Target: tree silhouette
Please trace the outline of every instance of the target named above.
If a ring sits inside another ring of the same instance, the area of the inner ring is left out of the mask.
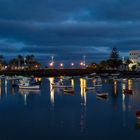
[[[110,55],[110,59],[114,60],[118,60],[119,58],[119,54],[117,48],[113,48]]]

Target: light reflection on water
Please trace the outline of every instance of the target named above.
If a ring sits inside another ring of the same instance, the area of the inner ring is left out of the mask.
[[[76,138],[85,139],[89,138],[96,139],[114,139],[116,140],[121,138],[130,139],[139,139],[140,133],[140,122],[136,121],[135,116],[135,112],[140,109],[140,86],[139,88],[140,81],[137,80],[125,79],[121,81],[104,79],[102,82],[102,87],[98,87],[93,91],[86,91],[86,86],[93,86],[96,80],[87,80],[83,78],[78,78],[66,80],[63,83],[74,86],[75,92],[72,97],[71,94],[65,94],[62,89],[54,89],[51,85],[55,82],[59,80],[52,77],[50,78],[42,78],[41,91],[35,90],[26,90],[14,88],[11,86],[14,81],[6,81],[3,79],[0,80],[0,124],[1,122],[0,131],[0,139],[38,139],[42,137],[45,139],[56,139],[56,137],[60,137],[78,139]],[[107,101],[104,101],[96,99],[96,93],[98,90],[109,93],[109,97]],[[123,92],[126,89],[133,91],[133,95],[129,95]]]

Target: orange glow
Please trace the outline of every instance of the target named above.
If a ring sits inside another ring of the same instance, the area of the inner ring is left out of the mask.
[[[35,77],[35,81],[37,82],[42,80],[41,79],[40,77]]]
[[[117,82],[118,81],[114,80],[114,94],[116,97],[117,89]]]
[[[132,80],[128,80],[128,90],[132,90]]]

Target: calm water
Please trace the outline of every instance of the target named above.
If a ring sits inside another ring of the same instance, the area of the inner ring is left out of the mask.
[[[64,93],[63,90],[55,89],[55,90],[49,85],[56,79],[52,78],[43,78],[40,91],[19,90],[16,88],[12,88],[11,84],[14,81],[8,81],[6,87],[3,79],[0,82],[1,87],[0,92],[0,140],[23,140],[27,139],[40,140],[53,140],[57,138],[72,139],[79,139],[83,140],[88,139],[101,139],[99,140],[105,139],[107,140],[112,139],[116,140],[121,139],[134,140],[138,140],[140,137],[140,124],[136,121],[135,116],[135,112],[140,109],[140,81],[136,80],[127,80],[127,82],[115,82],[112,80],[103,79],[103,86],[98,88],[94,91],[85,92],[84,85],[91,86],[93,83],[92,79],[87,81],[81,78],[77,78],[70,80],[66,81],[67,84],[71,84],[75,87],[75,92],[73,95]],[[103,101],[96,98],[96,91],[103,91],[109,93],[109,98]],[[121,93],[124,88],[133,89],[134,93],[133,95],[125,95]]]

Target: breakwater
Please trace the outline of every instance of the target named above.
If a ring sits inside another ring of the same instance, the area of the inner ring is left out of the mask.
[[[32,76],[43,77],[49,77],[66,76],[81,76],[88,75],[92,73],[96,73],[98,75],[102,75],[107,74],[109,75],[117,73],[119,74],[119,77],[130,78],[135,77],[133,78],[138,77],[140,77],[140,72],[129,71],[125,71],[121,72],[116,70],[102,70],[86,69],[39,69],[37,70],[2,70],[0,71],[0,75],[14,76],[15,75],[30,76],[34,75]]]
[[[34,75],[32,76],[45,77],[49,77],[64,76],[81,76],[95,72],[93,70],[83,69],[39,69],[37,70],[6,70],[0,71],[0,75],[5,75],[12,76],[16,75],[29,76]]]

